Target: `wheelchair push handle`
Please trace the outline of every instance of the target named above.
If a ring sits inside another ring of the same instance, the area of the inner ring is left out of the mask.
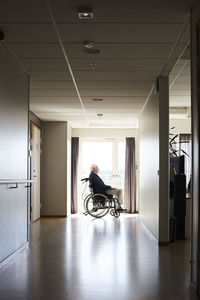
[[[84,178],[80,180],[84,183],[88,181],[90,179],[88,178]]]

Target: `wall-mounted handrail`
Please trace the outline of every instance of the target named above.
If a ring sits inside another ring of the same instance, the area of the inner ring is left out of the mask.
[[[0,184],[17,184],[15,185],[20,184],[29,183],[33,183],[33,180],[29,180],[23,179],[25,180],[11,179],[12,180],[6,179],[0,179]]]

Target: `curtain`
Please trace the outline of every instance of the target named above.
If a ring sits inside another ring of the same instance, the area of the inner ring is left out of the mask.
[[[187,187],[190,180],[191,172],[191,134],[180,134],[180,149],[184,150],[188,155],[188,156],[186,155],[181,151],[180,150],[180,155],[185,155],[185,169],[186,181],[186,187]]]
[[[135,154],[135,138],[126,138],[126,144],[125,163],[125,175],[124,192],[125,208],[127,208],[127,212],[130,213],[135,213],[136,211],[136,173]]]
[[[71,150],[71,213],[74,214],[78,212],[78,201],[77,186],[78,168],[79,147],[79,138],[77,137],[72,137]]]

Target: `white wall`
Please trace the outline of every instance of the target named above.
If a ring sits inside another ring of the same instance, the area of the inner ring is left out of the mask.
[[[176,134],[191,133],[191,119],[170,119],[169,124],[169,129],[170,133]],[[174,127],[175,127],[172,131],[170,128]]]
[[[28,165],[28,111],[29,101],[28,97],[29,81],[28,77],[7,50],[1,42],[0,45],[0,180],[21,180],[28,179],[28,173],[27,175]],[[28,210],[27,204],[28,204],[26,184],[19,184],[18,188],[10,189],[16,185],[10,184],[0,184],[0,268],[5,263],[5,259],[7,258],[17,250],[27,243],[28,235],[27,225],[28,215],[27,216]]]
[[[197,36],[197,23],[199,28],[200,12],[200,1],[196,1],[196,4],[193,8],[191,14],[191,72],[191,81],[192,93],[191,91],[192,99],[192,149],[192,212],[191,216],[192,218],[192,228],[191,233],[192,237],[191,252],[191,280],[194,287],[200,291],[199,284],[199,246],[199,197],[200,199],[199,189],[200,175],[199,177],[200,159],[199,155],[200,147],[200,135],[199,124],[200,124],[199,107],[199,53],[197,52],[199,48],[199,32]]]
[[[67,212],[67,122],[44,122],[43,125],[43,187],[42,210],[42,215],[55,216],[66,216]]]
[[[139,210],[141,219],[159,241],[159,243],[164,243],[169,241],[169,144],[169,86],[167,77],[159,77],[158,82],[159,92],[156,91],[154,86],[151,92],[145,106],[140,118],[140,164],[139,181],[140,187],[139,191],[140,193]]]
[[[87,129],[75,128],[76,129],[72,129],[72,136],[75,137],[114,137],[118,138],[116,137],[138,137],[138,129],[112,129],[108,128],[104,129],[94,128]]]
[[[86,138],[84,137],[97,138],[120,138],[131,137],[135,137],[136,149],[136,164],[138,164],[139,152],[138,142],[138,138],[139,130],[137,129],[109,129],[111,128],[103,129],[97,129],[94,128],[90,129],[72,129],[72,136],[75,137]]]
[[[140,153],[139,157],[140,161],[139,176],[139,212],[140,217],[144,223],[158,240],[159,236],[159,177],[157,173],[159,169],[159,97],[155,93],[155,87],[151,94],[141,115],[140,120],[140,130],[139,149]]]
[[[169,175],[169,86],[168,77],[160,77],[159,80],[159,243],[164,243],[169,241],[169,180],[170,182]]]
[[[70,125],[68,123],[67,125],[67,215],[70,215],[71,213],[71,145],[72,129]]]

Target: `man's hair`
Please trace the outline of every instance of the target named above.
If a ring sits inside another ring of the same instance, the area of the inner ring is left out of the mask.
[[[92,164],[90,168],[90,171],[93,171],[95,167],[96,169],[97,165],[96,164]]]

